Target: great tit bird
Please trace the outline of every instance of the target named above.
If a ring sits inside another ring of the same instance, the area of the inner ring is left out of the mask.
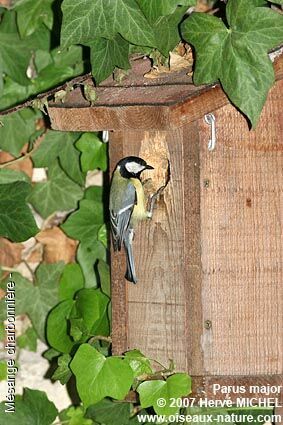
[[[127,259],[127,269],[125,277],[129,282],[137,283],[137,279],[135,269],[132,246],[135,225],[140,221],[151,217],[153,206],[148,212],[147,207],[147,202],[142,184],[140,178],[142,172],[147,169],[152,171],[153,167],[149,165],[141,158],[133,156],[129,156],[122,159],[118,162],[114,171],[111,183],[109,207],[110,211],[110,219],[114,251],[121,250],[122,243],[124,245]]]

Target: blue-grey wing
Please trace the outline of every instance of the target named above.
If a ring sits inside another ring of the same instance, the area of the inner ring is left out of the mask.
[[[136,196],[136,192],[135,188],[133,184],[129,182],[126,189],[117,194],[118,200],[116,198],[115,204],[116,208],[110,208],[110,220],[112,236],[114,250],[120,250],[123,241],[127,230],[129,227],[131,216],[135,205],[137,201]]]

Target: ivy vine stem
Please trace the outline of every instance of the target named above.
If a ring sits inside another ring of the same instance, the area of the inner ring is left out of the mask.
[[[91,337],[88,341],[88,342],[90,345],[97,341],[104,341],[110,343],[112,342],[112,338],[109,336],[96,335],[96,336]]]
[[[46,129],[43,134],[38,137],[35,142],[34,145],[33,149],[28,152],[20,157],[10,160],[1,164],[0,165],[0,169],[2,169],[20,162],[26,160],[26,159],[31,157],[39,147],[42,140],[46,132]]]

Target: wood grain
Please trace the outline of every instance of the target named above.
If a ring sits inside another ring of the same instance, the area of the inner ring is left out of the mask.
[[[282,115],[283,63],[281,57],[276,66],[278,82],[271,90],[256,131],[249,131],[246,120],[231,106],[219,86],[201,88],[182,98],[167,100],[166,106],[154,105],[154,97],[143,103],[144,98],[139,99],[139,106],[130,104],[111,106],[111,97],[108,106],[60,108],[56,105],[49,109],[53,127],[60,130],[89,131],[113,129],[110,140],[110,160],[112,169],[119,159],[128,155],[142,155],[156,170],[144,177],[152,177],[152,188],[164,183],[166,159],[171,161],[171,180],[158,204],[152,221],[137,226],[134,244],[138,281],[136,286],[124,280],[125,264],[123,253],[111,254],[111,270],[113,313],[113,353],[119,354],[131,348],[136,348],[167,365],[170,358],[174,359],[178,370],[185,370],[194,376],[195,392],[213,397],[210,388],[214,382],[254,384],[271,385],[282,384],[283,362],[283,283],[282,254],[283,248],[282,229],[283,207],[282,189],[283,167],[283,124]],[[215,151],[211,152],[206,149],[211,130],[203,120],[203,114],[214,111],[216,117],[217,143]],[[104,90],[116,90],[112,87]]]
[[[136,129],[141,130],[159,130],[174,129],[192,122],[209,112],[216,110],[225,105],[229,104],[229,101],[219,84],[196,87],[189,83],[185,84],[183,77],[180,82],[176,74],[174,83],[174,75],[171,76],[170,81],[165,84],[144,82],[133,86],[106,86],[97,88],[98,102],[93,106],[89,106],[82,96],[80,89],[76,89],[70,93],[64,104],[49,104],[48,111],[53,129],[65,131],[90,131]],[[275,76],[278,81],[283,78],[283,54],[274,63]]]
[[[107,106],[89,107],[75,107],[67,108],[49,107],[48,110],[53,130],[70,131],[92,131],[113,130],[136,129],[142,129],[146,130],[153,129],[164,129],[168,127],[168,117],[169,111],[167,106],[135,106],[131,105],[126,107],[122,106],[112,107]]]
[[[280,425],[283,424],[283,407],[279,407],[275,409],[274,413],[276,416],[277,414],[279,418],[280,419],[275,422],[276,425]]]
[[[188,372],[192,375],[201,375],[203,372],[203,355],[201,343],[201,338],[203,330],[202,297],[202,276],[201,253],[201,221],[200,198],[200,157],[199,153],[200,145],[198,122],[197,121],[184,127],[184,172],[183,176],[184,194],[184,209],[185,215],[184,226],[185,255],[184,262],[185,274],[186,308],[186,333],[188,365]]]
[[[231,399],[234,404],[238,398],[249,398],[262,399],[270,397],[273,397],[277,399],[277,404],[281,404],[283,400],[282,398],[283,394],[283,374],[279,375],[265,375],[243,376],[233,376],[229,375],[221,376],[194,376],[192,392],[189,397],[198,400],[201,398],[207,398],[213,400],[218,400]],[[244,392],[240,393],[239,387],[244,387]],[[227,394],[227,387],[231,387],[230,394]],[[218,390],[216,385],[218,385],[222,388]],[[270,391],[270,396],[267,392]]]
[[[134,254],[136,262],[138,281],[137,285],[126,282],[128,306],[127,348],[139,348],[147,355],[168,365],[169,359],[173,357],[179,369],[187,370],[186,319],[184,265],[184,207],[182,182],[183,178],[183,146],[182,141],[183,133],[181,130],[174,132],[135,132],[127,131],[123,132],[123,155],[138,155],[144,158],[156,168],[151,175],[155,187],[164,184],[165,169],[164,164],[165,154],[170,159],[172,172],[171,179],[157,205],[152,221],[140,224],[136,230],[134,245]],[[113,301],[114,309],[118,308]]]
[[[283,81],[279,81],[271,91],[256,131],[249,132],[244,118],[230,105],[222,108],[216,112],[217,144],[215,151],[209,153],[207,146],[210,130],[203,120],[199,120],[200,138],[203,142],[200,151],[201,173],[201,220],[202,266],[203,270],[202,291],[203,321],[210,320],[211,328],[203,330],[202,341],[204,360],[204,374],[213,375],[238,375],[283,374],[283,268],[282,257],[283,247],[282,230],[283,208],[282,183],[283,179],[283,146],[282,97]]]
[[[112,337],[112,350],[113,354],[121,354],[127,350],[127,339],[128,317],[128,309],[126,285],[124,278],[126,266],[125,256],[123,252],[114,252],[111,244],[111,260],[110,264],[111,268],[111,290],[112,312],[112,329],[111,333]],[[110,168],[110,174],[111,176],[117,162],[123,157],[123,138],[121,133],[115,133],[111,132],[110,135],[109,146]]]
[[[155,188],[162,184],[164,173],[163,159],[167,156],[171,160],[172,179],[159,203],[151,223],[143,223],[137,228],[134,246],[139,281],[136,286],[124,281],[124,270],[118,258],[111,266],[114,273],[113,314],[118,322],[113,329],[114,348],[117,353],[132,348],[138,348],[149,356],[167,364],[169,358],[173,358],[179,370],[186,370],[194,376],[202,375],[205,383],[223,379],[228,382],[250,376],[271,384],[282,380],[283,315],[282,308],[282,188],[280,184],[283,176],[282,147],[281,93],[283,82],[278,82],[271,92],[256,131],[249,131],[245,120],[232,106],[226,106],[215,112],[217,123],[217,148],[211,153],[206,147],[211,131],[202,119],[177,131],[156,132],[128,131],[114,133],[110,152],[112,163],[127,155],[140,155],[155,166],[153,178]]]

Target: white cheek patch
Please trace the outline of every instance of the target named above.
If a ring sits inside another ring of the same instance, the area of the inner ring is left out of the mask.
[[[137,174],[146,168],[142,165],[138,164],[138,163],[133,161],[126,164],[125,167],[129,173]]]

